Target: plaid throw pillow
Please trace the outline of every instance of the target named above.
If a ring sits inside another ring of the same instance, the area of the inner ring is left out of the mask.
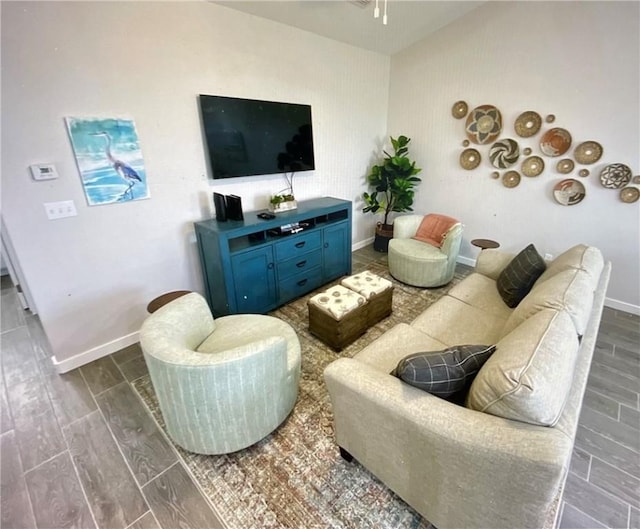
[[[533,244],[529,244],[526,248],[521,251],[505,268],[498,277],[497,282],[497,288],[500,295],[504,302],[511,308],[515,308],[525,296],[529,293],[535,282],[546,269],[546,264],[543,258],[539,254]]]
[[[497,347],[494,345],[458,345],[439,351],[414,353],[402,359],[391,374],[413,386],[443,398],[447,398],[464,389],[468,382],[470,382]]]

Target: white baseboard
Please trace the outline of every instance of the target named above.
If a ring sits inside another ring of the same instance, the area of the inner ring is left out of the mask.
[[[365,247],[373,243],[375,238],[376,237],[371,237],[365,240],[352,244],[352,251],[354,251]]]
[[[58,360],[55,355],[51,357],[52,363],[59,374],[65,373],[103,357],[113,353],[138,342],[139,340],[139,332],[135,332],[107,343],[83,352],[66,359]]]
[[[635,305],[614,299],[610,298],[605,298],[604,305],[610,308],[633,314],[640,315],[640,306]]]
[[[476,263],[476,259],[471,258],[459,255],[458,256],[456,260],[457,262],[471,267],[475,267]]]

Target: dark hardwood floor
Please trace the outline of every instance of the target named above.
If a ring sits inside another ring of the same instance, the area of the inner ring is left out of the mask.
[[[57,375],[51,364],[49,347],[37,317],[20,309],[12,283],[5,275],[1,281],[0,472],[0,529],[44,528],[157,529],[225,527],[161,430],[157,426],[129,384],[147,371],[140,349],[136,344],[64,375]],[[561,529],[640,528],[640,316],[605,308],[558,525]],[[369,247],[353,252],[353,272],[363,270],[373,261],[386,261],[386,256]]]

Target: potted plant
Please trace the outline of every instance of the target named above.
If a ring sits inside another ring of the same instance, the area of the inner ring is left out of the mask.
[[[377,223],[374,244],[374,250],[385,252],[388,250],[388,242],[393,236],[393,225],[389,223],[389,216],[391,212],[398,212],[413,211],[411,207],[414,199],[414,188],[422,180],[415,176],[423,170],[415,166],[415,161],[410,161],[408,157],[408,145],[411,139],[401,134],[397,139],[390,138],[394,152],[393,156],[384,151],[385,157],[381,164],[373,166],[367,177],[367,181],[374,190],[371,194],[365,192],[363,196],[365,204],[362,212],[384,213],[383,221]]]

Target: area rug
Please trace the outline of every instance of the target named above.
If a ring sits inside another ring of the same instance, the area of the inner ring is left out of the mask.
[[[421,289],[402,284],[392,279],[385,265],[374,263],[366,267],[371,271],[394,282],[393,314],[371,328],[353,343],[338,353],[310,334],[308,328],[307,300],[314,292],[271,313],[292,325],[300,338],[302,352],[302,371],[298,398],[292,413],[276,431],[252,447],[232,454],[220,456],[206,456],[190,453],[176,447],[181,457],[229,529],[261,529],[265,528],[308,529],[342,528],[349,529],[394,529],[405,528],[428,529],[433,527],[358,463],[348,463],[340,457],[334,438],[331,404],[322,375],[325,367],[339,357],[351,357],[373,340],[398,323],[409,322],[461,280],[464,274],[457,274],[453,281],[444,287],[435,289]],[[150,379],[147,374],[133,383],[135,389],[159,424],[165,428]]]

